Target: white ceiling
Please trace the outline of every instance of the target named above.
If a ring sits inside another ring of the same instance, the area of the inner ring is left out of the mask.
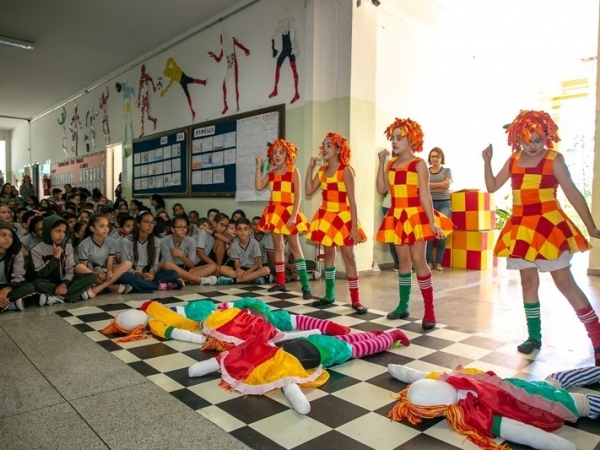
[[[249,2],[238,0],[99,0],[95,1],[65,0],[48,1],[36,0],[14,0],[0,2],[0,35],[35,42],[35,49],[31,51],[0,45],[0,130],[9,130],[22,123],[22,119],[31,119],[68,98],[86,89],[106,76],[192,30],[212,19],[220,17],[231,8]]]

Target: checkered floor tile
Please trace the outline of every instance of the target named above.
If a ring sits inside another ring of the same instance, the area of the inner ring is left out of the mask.
[[[357,332],[398,327],[412,339],[409,347],[394,347],[385,352],[358,360],[352,360],[329,369],[331,376],[328,382],[319,389],[306,389],[306,394],[311,403],[311,412],[306,416],[301,416],[291,409],[281,391],[271,392],[264,396],[244,396],[218,387],[220,377],[216,374],[190,379],[186,371],[194,362],[214,357],[213,351],[201,352],[197,345],[178,341],[164,341],[156,337],[127,343],[117,343],[118,337],[110,338],[99,333],[120,310],[140,307],[140,301],[100,306],[91,306],[57,312],[65,320],[122,361],[169,393],[249,446],[260,450],[291,449],[427,449],[478,448],[451,430],[443,419],[426,420],[418,426],[390,421],[386,416],[396,402],[392,396],[406,386],[387,374],[388,363],[403,364],[423,371],[442,370],[447,371],[459,365],[493,371],[500,376],[539,380],[554,371],[575,367],[573,354],[544,358],[517,353],[513,342],[496,340],[484,335],[439,324],[434,330],[424,331],[417,320],[387,321],[384,311],[370,310],[366,315],[357,315],[348,305],[336,304],[322,309],[314,308],[297,292],[269,293],[264,286],[236,287],[193,295],[158,299],[162,304],[175,305],[199,299],[211,299],[218,303],[246,297],[260,298],[275,309],[284,308],[291,312],[332,320],[350,327]],[[600,449],[600,422],[582,418],[577,424],[564,426],[557,433],[573,442],[581,449]],[[512,445],[516,450],[527,447]]]

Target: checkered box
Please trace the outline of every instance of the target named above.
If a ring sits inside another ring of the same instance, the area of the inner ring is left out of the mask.
[[[492,194],[476,190],[464,190],[451,193],[452,221],[458,230],[466,230],[470,231],[489,230],[494,229],[496,225],[496,218],[494,196]]]
[[[443,267],[452,267],[452,241],[453,235],[455,231],[446,237],[446,246],[441,263]]]
[[[499,236],[500,230],[469,231],[457,230],[452,233],[450,256],[451,267],[478,270],[485,270],[489,268],[497,266],[497,257],[494,257],[493,250],[496,242]],[[447,246],[446,253],[450,252]]]

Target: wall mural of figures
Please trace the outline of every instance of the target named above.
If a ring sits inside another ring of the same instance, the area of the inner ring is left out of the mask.
[[[236,51],[236,47],[242,50],[246,56],[250,56],[250,50],[243,45],[234,37],[230,37],[228,30],[223,30],[220,36],[221,49],[218,55],[211,51],[208,52],[209,56],[215,60],[219,64],[223,58],[225,61],[225,73],[222,85],[224,107],[221,114],[225,114],[228,110],[227,95],[227,83],[233,73],[234,79],[236,106],[236,110],[239,111],[239,90],[238,86],[239,78],[239,66]]]
[[[152,77],[147,73],[145,64],[141,64],[141,73],[139,83],[138,95],[137,102],[140,109],[141,117],[141,132],[139,137],[143,137],[145,133],[144,128],[145,121],[144,120],[144,116],[153,123],[153,130],[156,130],[157,122],[157,118],[153,117],[150,112],[150,102],[149,98],[150,94],[150,86],[155,94],[156,90],[157,90]]]
[[[86,148],[86,152],[88,153],[92,150],[96,151],[95,142],[96,133],[93,121],[99,116],[99,111],[95,110],[92,102],[87,112],[85,121],[87,132],[84,136],[84,140]]]
[[[136,100],[134,88],[122,82],[116,82],[116,88],[117,92],[121,94],[123,99],[123,114],[124,130],[123,145],[129,144],[131,145],[134,138],[133,129],[132,104]],[[131,141],[129,143],[129,135],[130,135]],[[128,135],[128,130],[129,128],[130,134]]]
[[[102,125],[102,130],[104,137],[106,146],[110,143],[110,132],[108,114],[108,106],[109,90],[106,86],[106,90],[102,92],[99,102],[99,107],[102,111],[103,114],[101,123]]]
[[[186,96],[188,104],[192,114],[192,121],[194,121],[196,113],[193,108],[191,97],[189,93],[188,86],[189,83],[198,84],[205,86],[207,82],[205,79],[193,78],[187,76],[177,64],[174,59],[171,57],[167,59],[163,74],[169,79],[169,83],[161,91],[160,95],[163,97],[175,81],[180,84]]]
[[[75,103],[74,107],[74,111],[69,128],[71,133],[71,152],[78,156],[78,142],[79,130],[82,129],[82,125],[78,111],[78,107]]]
[[[299,49],[296,38],[296,24],[294,18],[288,17],[279,21],[271,41],[272,51],[273,58],[277,58],[276,63],[274,88],[268,98],[272,98],[278,96],[278,86],[281,68],[287,57],[288,58],[293,77],[295,93],[290,103],[296,102],[300,97],[298,86],[299,78],[296,63],[296,59],[299,55]]]
[[[67,155],[68,157],[67,139],[65,121],[66,123],[66,119],[67,113],[66,114],[66,109],[63,105],[61,113],[61,118],[57,120],[58,124],[62,127],[61,147],[66,157]]]

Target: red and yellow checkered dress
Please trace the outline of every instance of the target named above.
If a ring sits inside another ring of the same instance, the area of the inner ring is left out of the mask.
[[[356,243],[350,238],[350,233],[352,226],[352,220],[346,187],[343,178],[344,168],[347,166],[341,165],[332,177],[327,178],[325,174],[326,165],[320,168],[318,174],[323,200],[319,209],[315,214],[311,222],[307,238],[317,243],[327,246],[351,246]],[[359,222],[358,225],[358,231],[361,236],[361,242],[366,242],[366,236]]]
[[[398,245],[411,245],[418,241],[430,240],[436,238],[429,225],[429,221],[420,200],[419,193],[417,165],[423,159],[416,157],[403,167],[392,167],[398,158],[392,158],[388,164],[387,170],[391,201],[391,206],[383,220],[376,236],[376,241]],[[448,235],[453,231],[453,225],[450,219],[444,215],[434,210],[434,217],[437,225]]]
[[[287,228],[287,222],[290,218],[294,207],[295,196],[294,191],[294,176],[295,166],[288,166],[287,171],[282,175],[277,175],[273,169],[268,174],[271,193],[269,202],[262,214],[259,224],[259,229],[272,233],[288,235],[302,233],[308,230],[308,221],[303,213],[299,210],[296,220],[296,225],[291,228]]]
[[[513,153],[509,165],[511,180],[513,203],[513,211],[502,230],[493,253],[498,256],[520,258],[530,261],[539,260],[555,260],[565,251],[574,252],[585,251],[591,248],[590,244],[561,208],[556,196],[558,183],[553,173],[553,166],[554,160],[559,153],[549,150],[540,162],[537,167],[519,167],[518,164],[522,151]]]

